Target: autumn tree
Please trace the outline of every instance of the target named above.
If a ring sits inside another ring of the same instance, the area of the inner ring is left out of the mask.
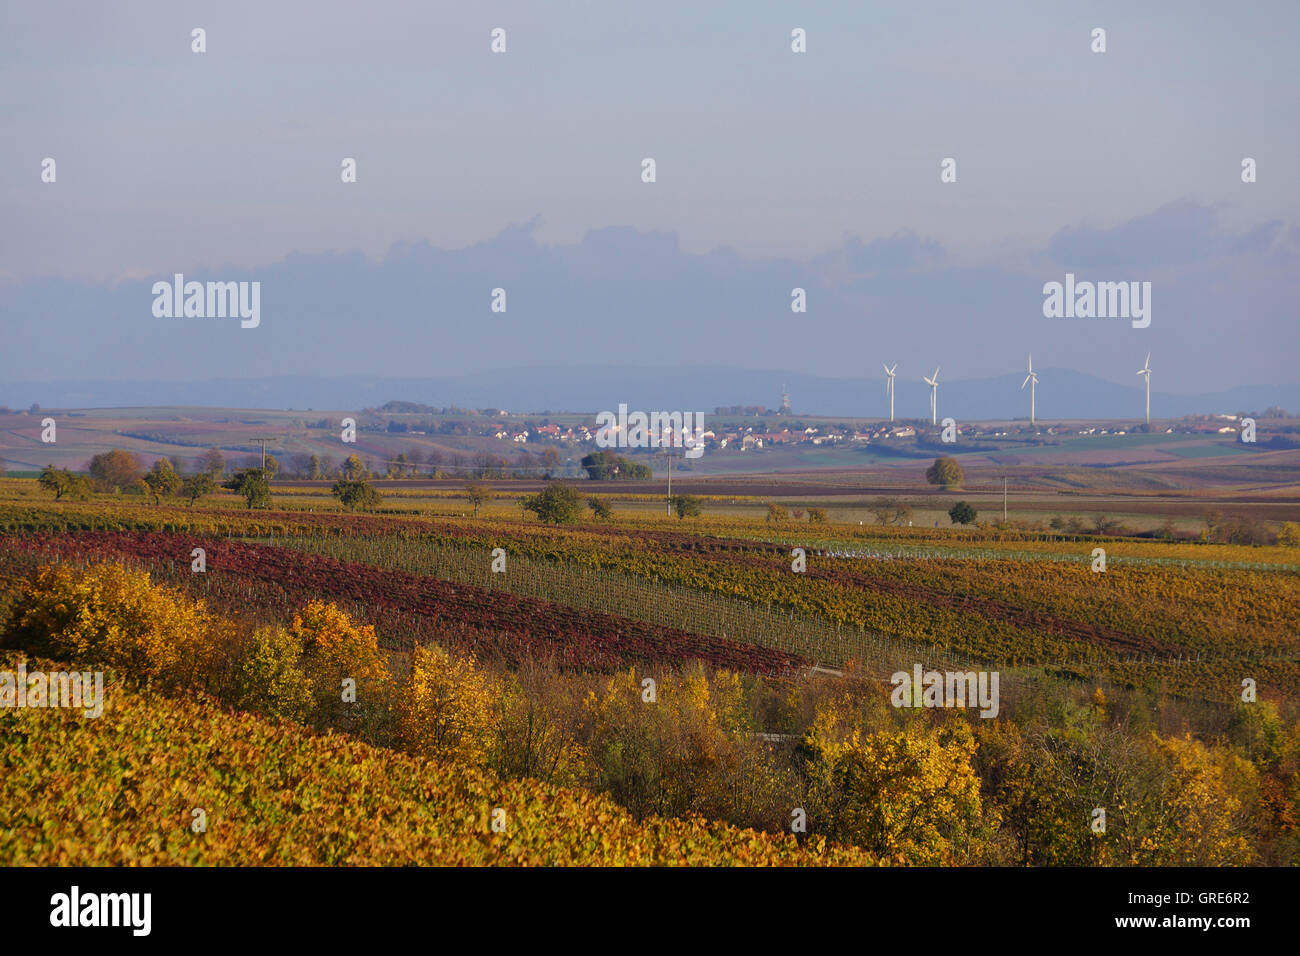
[[[382,502],[382,495],[365,479],[353,481],[342,478],[333,485],[331,492],[346,507],[351,510],[359,508],[363,510],[371,510]]]
[[[468,482],[465,488],[465,497],[472,507],[474,516],[477,517],[481,506],[491,499],[491,490],[486,486],[477,482]]]
[[[217,485],[212,475],[206,471],[201,471],[185,477],[182,483],[180,493],[183,498],[187,499],[192,508],[196,500],[217,490]]]
[[[601,520],[606,520],[612,517],[613,513],[612,509],[605,500],[597,496],[591,496],[587,498],[587,503],[592,512],[594,518]]]
[[[950,488],[960,485],[964,476],[960,465],[954,458],[945,456],[936,459],[932,465],[927,469],[925,475],[929,484]]]
[[[212,446],[202,457],[199,462],[199,469],[210,475],[214,481],[219,481],[224,474],[225,468],[225,459],[218,448]]]
[[[42,471],[38,481],[38,486],[44,490],[49,491],[55,494],[56,501],[60,500],[65,494],[72,498],[85,498],[88,491],[88,485],[84,477],[65,469],[57,469],[52,465],[48,465]]]
[[[410,673],[401,695],[397,721],[397,733],[400,744],[408,753],[461,764],[481,765],[486,762],[493,741],[495,726],[494,712],[499,696],[496,682],[478,667],[473,655],[453,655],[439,647],[417,645],[412,656]]]
[[[867,733],[861,728],[854,703],[844,698],[821,706],[800,747],[807,762],[814,807],[832,838],[862,846],[883,857],[918,865],[950,865],[963,862],[984,828],[979,779],[972,762],[977,747],[968,723],[960,719],[946,721],[936,727],[921,721],[909,721],[901,728]]]
[[[144,475],[143,479],[156,505],[160,504],[162,495],[170,496],[174,494],[182,487],[182,480],[167,459],[157,459],[151,470]]]
[[[353,453],[347,459],[343,467],[343,477],[348,480],[353,481],[363,480],[369,477],[369,471],[363,463],[361,459],[357,454]]]
[[[131,488],[137,484],[143,476],[143,469],[135,456],[123,449],[115,449],[96,455],[91,459],[88,469],[91,477],[100,489],[105,491],[116,492]]]
[[[581,500],[576,490],[569,485],[558,482],[550,482],[540,493],[523,498],[521,506],[524,510],[533,512],[542,522],[559,524],[576,522],[580,516]]]

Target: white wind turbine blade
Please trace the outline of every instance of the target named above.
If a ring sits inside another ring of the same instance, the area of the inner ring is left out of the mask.
[[[1024,381],[1021,386],[1022,390],[1028,385],[1033,375],[1028,375]]]

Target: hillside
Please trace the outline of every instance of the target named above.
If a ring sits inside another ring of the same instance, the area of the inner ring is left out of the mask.
[[[801,848],[792,836],[780,838],[722,824],[655,818],[638,822],[608,798],[524,780],[503,781],[486,772],[414,758],[337,735],[315,736],[298,726],[225,710],[209,702],[146,696],[110,680],[104,716],[90,720],[71,710],[15,709],[0,719],[0,859],[9,865],[861,865],[872,862],[863,850],[828,846],[817,837]],[[206,812],[206,833],[191,832],[194,809]],[[492,832],[493,810],[505,810],[505,832]],[[15,654],[0,655],[0,670],[15,670]],[[29,660],[29,671],[60,666]]]

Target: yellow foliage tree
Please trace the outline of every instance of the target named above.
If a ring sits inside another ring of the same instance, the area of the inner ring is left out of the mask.
[[[313,688],[321,718],[329,722],[344,718],[354,723],[359,716],[384,708],[390,677],[383,653],[379,650],[373,626],[360,624],[332,603],[316,600],[310,602],[295,615],[288,633],[303,647],[301,669]],[[346,680],[355,691],[355,700],[348,700]]]
[[[208,611],[203,601],[191,600],[180,592],[152,583],[148,572],[105,561],[82,569],[56,564],[41,568],[23,590],[14,613],[13,641],[27,650],[61,660],[113,667],[132,679],[156,679],[174,685],[214,690],[225,672],[224,659],[233,647],[234,626]]]
[[[1247,865],[1253,861],[1254,849],[1247,833],[1253,808],[1244,807],[1243,795],[1249,797],[1259,784],[1253,765],[1225,751],[1212,752],[1199,742],[1187,736],[1182,738],[1155,738],[1154,745],[1167,762],[1170,770],[1163,796],[1163,824],[1146,842],[1143,862],[1156,865],[1202,866]]]
[[[500,692],[490,676],[479,670],[473,655],[452,655],[441,648],[420,646],[415,649],[408,678],[398,707],[397,734],[401,745],[408,753],[467,764],[482,765],[487,761],[496,725],[494,709]]]
[[[858,845],[901,862],[925,865],[954,864],[967,859],[982,828],[979,780],[971,762],[977,745],[966,721],[950,719],[933,728],[924,718],[908,719],[902,728],[866,734],[847,717],[856,707],[851,701],[839,700],[821,708],[804,738],[803,751],[809,758],[810,784],[814,799],[814,821],[820,816],[825,835]]]

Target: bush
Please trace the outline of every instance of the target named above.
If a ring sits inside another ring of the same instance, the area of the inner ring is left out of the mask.
[[[303,647],[302,669],[312,687],[320,718],[329,724],[347,718],[351,727],[364,711],[367,716],[386,706],[386,686],[389,680],[388,670],[378,646],[373,626],[357,624],[343,611],[331,603],[316,600],[311,602],[295,615],[288,633]],[[344,699],[346,679],[354,682],[355,702]]]
[[[966,502],[962,501],[955,504],[948,512],[951,521],[955,524],[967,525],[975,521],[977,514],[976,510]]]
[[[113,667],[132,679],[156,679],[172,685],[195,687],[218,691],[223,683],[234,643],[234,626],[207,611],[205,605],[168,588],[152,585],[149,573],[106,561],[83,569],[54,564],[38,570],[16,603],[7,644],[59,660]]]
[[[411,754],[479,766],[486,764],[495,727],[494,706],[500,693],[491,678],[479,670],[472,655],[454,656],[441,648],[417,646],[413,654],[410,673],[404,686],[398,710],[397,738],[402,748]]]
[[[269,626],[255,630],[238,674],[236,685],[236,703],[241,708],[258,712],[268,717],[305,721],[313,706],[313,686],[301,669],[302,645],[295,637],[279,627]]]
[[[577,522],[581,507],[579,494],[571,486],[557,482],[547,484],[543,492],[523,498],[520,506],[525,510],[533,512],[543,521],[557,524]]]
[[[927,480],[930,484],[939,485],[948,488],[960,485],[964,477],[963,472],[958,462],[950,457],[940,457],[928,468],[925,474]]]
[[[922,720],[908,720],[902,729],[865,734],[850,715],[857,705],[842,699],[820,709],[800,748],[808,760],[809,780],[818,817],[826,821],[825,831],[830,838],[852,843],[896,860],[921,865],[942,865],[962,862],[981,830],[980,781],[971,763],[977,748],[968,723],[958,718],[933,728]]]
[[[701,503],[698,497],[690,495],[673,495],[671,501],[677,516],[681,519],[690,516],[694,517],[701,514]]]
[[[775,523],[784,521],[788,516],[788,510],[783,506],[776,503],[769,503],[766,517],[766,521]]]
[[[345,507],[351,510],[359,508],[363,510],[371,510],[382,502],[382,495],[365,479],[352,480],[341,479],[332,486],[331,494],[338,498]]]

